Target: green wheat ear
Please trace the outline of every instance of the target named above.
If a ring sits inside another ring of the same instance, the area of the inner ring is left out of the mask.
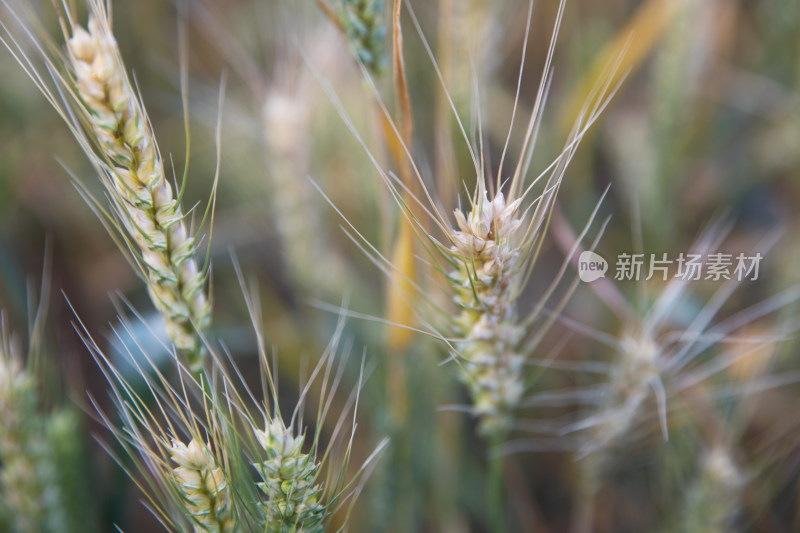
[[[381,74],[388,63],[386,48],[386,17],[384,9],[384,0],[338,0],[338,8],[333,8],[324,0],[316,0],[319,7],[339,28],[344,34],[354,56],[373,74]]]
[[[4,515],[5,521],[10,524],[11,530],[32,531],[41,526],[41,518],[43,507],[42,499],[44,488],[40,478],[37,474],[42,445],[38,429],[40,419],[37,413],[37,396],[34,379],[24,367],[9,343],[2,340],[0,344],[0,466],[0,495],[0,515]]]
[[[386,36],[386,27],[383,0],[343,0],[341,20],[347,36],[354,53],[363,64],[371,71],[377,74],[382,72],[387,63],[385,42]]]
[[[43,408],[40,398],[41,385],[32,371],[36,363],[38,339],[31,340],[31,347],[25,359],[18,344],[11,340],[4,316],[0,312],[0,530],[14,532],[73,532],[94,531],[91,507],[86,505],[87,476],[85,470],[76,472],[84,463],[80,460],[83,452],[83,444],[80,433],[81,426],[77,414],[67,407],[50,412]]]
[[[269,527],[275,531],[291,531],[295,529],[310,532],[322,531],[326,517],[326,507],[320,502],[322,487],[317,481],[319,466],[310,455],[301,452],[305,439],[304,435],[294,436],[291,429],[285,427],[282,421],[277,418],[267,425],[264,431],[256,430],[256,436],[265,453],[265,460],[254,464],[263,481],[257,485],[268,499],[263,503]]]
[[[729,449],[722,445],[717,445],[711,448],[702,459],[698,476],[688,492],[680,530],[689,533],[720,533],[731,530],[740,507],[746,479],[744,475],[736,464]]]

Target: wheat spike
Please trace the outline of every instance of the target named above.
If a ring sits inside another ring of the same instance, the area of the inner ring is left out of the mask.
[[[461,340],[455,345],[464,360],[462,378],[470,388],[475,412],[479,417],[481,432],[489,437],[503,435],[510,430],[513,420],[512,412],[524,392],[522,377],[523,356],[516,351],[523,332],[516,322],[512,285],[521,265],[519,248],[514,236],[523,223],[517,216],[520,199],[507,204],[501,191],[490,202],[483,190],[483,196],[466,217],[460,209],[455,211],[458,230],[453,231],[450,251],[457,261],[458,267],[448,278],[454,293],[454,300],[461,311],[455,322]]]
[[[689,491],[681,530],[690,533],[719,533],[732,530],[736,516],[740,509],[746,478],[736,464],[729,450],[724,445],[716,445],[706,454],[701,463],[698,477]]]
[[[15,531],[26,532],[35,532],[40,526],[43,487],[37,474],[37,464],[34,456],[35,449],[41,448],[42,443],[31,434],[30,427],[31,417],[35,417],[35,395],[34,382],[31,377],[21,366],[18,360],[7,353],[0,353],[0,494],[3,501],[0,505],[0,511],[7,513],[11,519],[11,526]],[[0,344],[0,352],[4,351],[4,346]]]
[[[305,439],[303,435],[293,436],[291,429],[285,427],[281,420],[276,418],[266,427],[265,431],[256,430],[256,437],[266,453],[266,460],[254,465],[263,479],[259,486],[266,496],[265,509],[270,530],[278,532],[303,531],[308,533],[322,531],[326,517],[326,508],[320,501],[322,487],[316,483],[319,466],[310,455],[301,452]]]
[[[384,14],[384,0],[344,0],[341,9],[341,23],[354,54],[372,73],[380,73],[385,67],[387,61],[385,41],[386,35],[386,24]]]
[[[205,274],[199,270],[193,257],[197,242],[188,232],[180,206],[165,175],[163,162],[143,107],[126,74],[120,54],[107,19],[91,15],[86,29],[76,25],[68,42],[68,56],[74,81],[81,103],[79,107],[100,151],[99,161],[107,175],[106,184],[119,218],[136,247],[152,300],[164,317],[168,333],[178,350],[185,354],[194,371],[201,367],[205,352],[202,342],[198,335],[210,322],[210,306],[205,293]]]

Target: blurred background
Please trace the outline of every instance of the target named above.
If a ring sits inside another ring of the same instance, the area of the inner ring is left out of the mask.
[[[265,0],[114,1],[114,30],[124,59],[135,76],[166,162],[181,170],[187,157],[179,82],[178,21],[187,26],[191,146],[183,207],[201,213],[211,189],[216,165],[215,130],[221,104],[221,171],[210,253],[214,309],[211,336],[227,346],[253,388],[259,388],[257,347],[231,257],[259,290],[266,342],[277,360],[282,397],[291,407],[301,381],[332,335],[340,306],[365,317],[386,318],[386,277],[357,244],[356,232],[388,257],[396,240],[398,211],[369,156],[340,113],[380,164],[391,165],[371,95],[345,38],[314,2]],[[800,3],[775,0],[571,0],[566,4],[553,61],[554,72],[533,158],[533,176],[557,156],[582,105],[608,65],[616,66],[616,93],[582,143],[566,173],[553,227],[580,231],[605,191],[591,235],[609,218],[596,250],[607,259],[624,252],[675,256],[691,250],[705,226],[723,220],[719,249],[734,254],[763,250],[759,280],[745,282],[720,304],[715,323],[799,283],[800,251]],[[0,307],[22,338],[42,282],[50,297],[40,377],[44,407],[74,403],[81,421],[85,481],[90,497],[85,516],[97,531],[156,531],[160,527],[139,501],[143,496],[94,439],[111,440],[87,401],[87,392],[109,409],[108,385],[73,329],[76,313],[111,357],[123,355],[113,331],[123,299],[142,314],[141,341],[158,357],[160,323],[142,283],[72,182],[77,179],[102,199],[101,187],[71,134],[5,49],[0,58]],[[741,331],[777,339],[740,358],[733,342],[698,356],[700,362],[734,358],[725,370],[670,398],[670,441],[664,442],[654,401],[622,448],[609,456],[591,520],[591,531],[707,531],[686,523],[705,456],[723,444],[742,481],[735,492],[732,531],[800,531],[800,426],[794,412],[800,398],[794,296],[773,315],[747,320]],[[423,335],[397,340],[378,319],[349,318],[345,329],[350,354],[339,403],[357,383],[363,350],[370,373],[361,401],[355,453],[363,460],[383,435],[394,439],[350,517],[351,531],[487,531],[486,449],[469,414],[447,407],[467,405],[469,397],[447,364],[445,345]],[[616,337],[627,325],[610,309],[609,296],[580,284],[531,361],[555,358],[566,365],[532,365],[531,401],[521,414],[504,469],[509,531],[574,531],[581,494],[581,458],[563,429],[593,406],[577,393],[537,404],[538,391],[591,390],[604,376],[569,370],[567,363],[614,362],[614,352],[576,324]],[[520,79],[519,105],[507,159],[516,162],[538,89],[559,5],[550,0],[535,3],[529,35],[525,32],[528,3],[514,0],[410,1],[467,132],[482,139],[491,177],[497,173]],[[419,33],[407,9],[403,15],[405,60],[415,124],[414,161],[449,212],[476,180],[465,144]],[[519,307],[530,310],[564,261],[565,244],[549,238]],[[720,288],[720,282],[699,282],[671,312],[668,330],[687,326]],[[643,314],[667,284],[656,279],[646,282],[607,280],[615,295]],[[378,57],[371,72],[376,91],[392,106],[392,61]],[[39,2],[43,20],[59,35],[49,2]],[[712,399],[706,412],[691,400],[698,395]],[[540,436],[546,421],[562,429]],[[387,28],[384,52],[392,48]]]

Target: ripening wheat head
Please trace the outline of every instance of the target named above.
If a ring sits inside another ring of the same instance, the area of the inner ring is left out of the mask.
[[[459,340],[453,345],[463,360],[462,378],[470,389],[475,414],[481,419],[481,431],[488,435],[504,434],[511,428],[511,413],[524,393],[523,374],[524,356],[517,350],[524,332],[517,320],[515,306],[516,292],[524,259],[516,234],[523,223],[518,212],[521,198],[507,205],[502,192],[498,192],[491,201],[481,189],[481,195],[474,204],[472,211],[465,216],[461,210],[455,211],[458,228],[447,228],[452,245],[447,250],[456,268],[450,272],[447,279],[454,294],[453,298],[460,311],[455,320],[455,332]]]
[[[307,177],[311,169],[317,143],[314,139],[314,117],[317,104],[312,75],[303,67],[302,58],[285,44],[284,53],[275,58],[272,75],[263,94],[259,94],[266,152],[269,164],[267,171],[271,220],[281,241],[281,248],[291,280],[302,288],[338,295],[343,281],[348,274],[346,261],[332,244],[325,220],[320,216],[319,205],[320,199]],[[303,32],[309,35],[309,56],[315,61],[326,63],[330,72],[337,72],[342,63],[350,57],[330,45],[339,37],[334,30],[320,31],[317,26]]]
[[[67,53],[45,51],[58,48],[45,37],[37,41],[32,30],[25,27],[25,32],[45,62],[45,69],[52,82],[39,70],[3,21],[6,36],[3,41],[45,96],[63,117],[100,176],[112,205],[112,223],[119,231],[124,251],[139,270],[147,285],[152,301],[163,316],[169,336],[196,372],[202,367],[205,351],[200,334],[210,323],[210,306],[205,291],[206,274],[199,269],[194,257],[199,237],[190,235],[179,200],[167,179],[162,158],[145,109],[129,78],[112,31],[109,8],[100,0],[87,0],[90,12],[86,28],[76,23],[67,5],[62,5],[66,15],[61,19]],[[22,16],[10,11],[24,25]]]
[[[561,1],[539,87],[524,133],[517,161],[509,175],[503,173],[520,102],[518,86],[511,122],[495,177],[485,165],[484,133],[479,109],[477,120],[479,145],[474,146],[459,117],[451,96],[410,4],[406,6],[433,64],[472,160],[475,184],[467,207],[456,209],[452,217],[443,215],[441,205],[460,205],[458,199],[438,198],[427,183],[440,183],[445,177],[423,178],[402,125],[389,124],[412,175],[413,183],[382,168],[377,157],[370,157],[427,254],[434,269],[440,272],[445,282],[447,295],[457,310],[444,308],[426,296],[427,288],[404,273],[403,267],[389,260],[367,244],[374,261],[392,280],[415,289],[416,294],[405,294],[407,299],[440,338],[447,339],[461,379],[470,391],[473,412],[478,418],[481,433],[493,440],[502,440],[514,426],[514,412],[527,387],[524,369],[527,359],[535,350],[551,320],[542,318],[542,311],[561,281],[566,263],[530,312],[520,317],[518,301],[533,269],[544,238],[559,187],[581,139],[607,103],[614,90],[606,84],[595,89],[593,103],[582,110],[562,150],[549,166],[536,175],[531,170],[532,156],[552,75],[552,60],[564,9]],[[366,143],[359,137],[333,91],[329,89],[329,94],[358,141],[369,152]],[[386,118],[390,115],[371,79],[366,78]],[[528,8],[528,32],[532,13],[532,1]],[[473,80],[476,86],[487,80]],[[461,179],[466,189],[468,179]],[[357,230],[350,228],[363,240]]]
[[[749,370],[744,380],[733,371],[740,363],[744,366],[774,353],[776,345],[797,331],[796,319],[777,321],[775,316],[800,297],[796,286],[720,320],[719,313],[742,282],[735,278],[720,281],[712,295],[704,300],[699,289],[709,283],[693,281],[690,276],[676,275],[665,283],[642,281],[640,296],[655,285],[655,293],[644,308],[628,302],[612,280],[599,279],[588,286],[622,323],[618,332],[606,333],[561,317],[563,322],[590,341],[586,361],[559,362],[553,366],[597,380],[597,384],[536,393],[521,402],[527,407],[577,407],[578,419],[569,423],[547,421],[528,426],[542,438],[513,442],[506,449],[516,451],[553,449],[575,451],[577,491],[573,530],[579,532],[592,531],[595,499],[611,480],[607,475],[619,465],[630,465],[630,452],[642,441],[658,434],[671,444],[670,434],[677,433],[676,443],[699,433],[710,442],[734,442],[736,436],[730,428],[742,421],[731,424],[724,418],[731,409],[729,400],[793,382],[797,376],[766,375],[756,376]],[[730,518],[742,489],[733,457],[734,448],[715,450],[703,470],[687,504],[695,524],[723,523]],[[713,224],[696,242],[690,252],[702,257],[718,250],[727,232]],[[596,361],[597,346],[605,346],[614,354],[609,362]],[[747,331],[756,321],[763,323],[755,336]],[[769,237],[755,247],[762,251],[769,246]],[[682,531],[711,531],[700,526]],[[724,410],[717,409],[722,401],[726,401]],[[572,236],[567,244],[573,247]]]
[[[41,400],[44,384],[34,371],[43,364],[49,364],[40,351],[47,304],[44,296],[31,324],[27,349],[24,354],[18,339],[12,337],[5,315],[0,310],[0,531],[16,532],[58,531],[68,533],[91,530],[94,524],[91,509],[84,498],[88,480],[81,457],[81,437],[78,419],[70,408],[56,407],[47,409]]]

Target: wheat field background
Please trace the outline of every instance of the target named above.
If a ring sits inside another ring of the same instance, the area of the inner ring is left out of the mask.
[[[800,531],[800,355],[797,342],[800,244],[800,3],[775,0],[540,0],[318,0],[7,1],[0,11],[0,310],[0,532],[188,531],[587,532]],[[591,249],[609,264],[604,279],[581,282],[580,253]],[[699,279],[681,279],[679,257],[702,256]],[[735,273],[738,255],[761,260],[742,280]],[[626,254],[644,259],[639,275],[622,267]],[[107,29],[88,23],[100,8],[109,9]],[[40,75],[62,117],[30,79]],[[711,276],[708,265],[727,258],[726,275]],[[122,58],[101,65],[92,46]],[[648,270],[656,259],[669,261],[666,272]],[[87,76],[102,86],[93,97]]]

